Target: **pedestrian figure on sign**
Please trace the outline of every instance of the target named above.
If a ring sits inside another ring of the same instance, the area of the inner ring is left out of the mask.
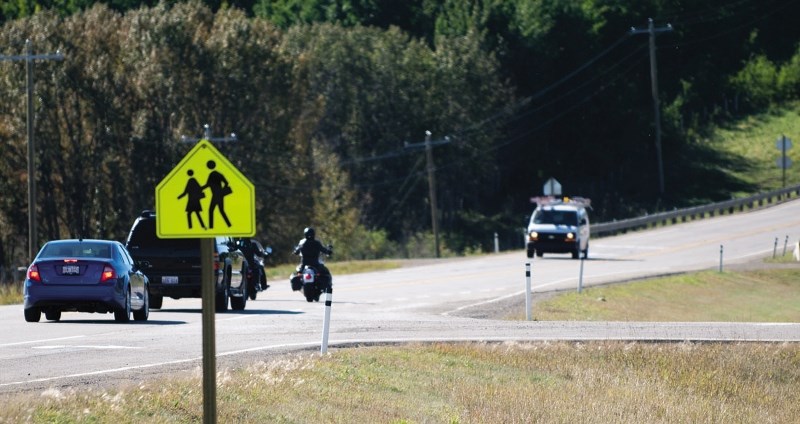
[[[197,180],[193,177],[194,171],[190,169],[186,172],[189,178],[182,194],[178,196],[178,200],[184,197],[187,197],[187,202],[185,210],[187,216],[188,228],[192,230],[192,214],[195,214],[202,228],[206,229],[205,225],[200,212],[202,212],[202,206],[200,200],[205,197],[205,193]]]
[[[216,162],[210,159],[207,163],[208,170],[211,170],[206,183],[202,188],[210,188],[211,192],[211,198],[209,206],[209,228],[214,229],[214,211],[218,208],[221,215],[228,227],[232,225],[227,216],[224,209],[224,197],[232,193],[232,189],[227,180],[220,172],[214,170],[216,166]]]

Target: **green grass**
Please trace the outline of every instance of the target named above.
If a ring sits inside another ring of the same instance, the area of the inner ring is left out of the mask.
[[[776,161],[781,155],[781,151],[776,148],[776,140],[783,135],[791,139],[794,146],[787,151],[787,156],[795,163],[786,171],[786,186],[800,184],[800,175],[795,171],[800,164],[800,103],[794,102],[781,109],[740,119],[726,126],[715,129],[710,137],[702,142],[710,144],[716,151],[742,159],[748,165],[729,168],[724,171],[737,179],[765,191],[782,188],[782,171],[777,165]],[[737,196],[744,196],[752,193],[731,193]]]
[[[533,317],[537,320],[618,321],[691,321],[800,322],[800,264],[796,268],[766,269],[738,272],[707,271],[583,289],[581,293],[568,292],[535,304],[533,308]],[[525,320],[525,313],[509,316],[509,319]]]

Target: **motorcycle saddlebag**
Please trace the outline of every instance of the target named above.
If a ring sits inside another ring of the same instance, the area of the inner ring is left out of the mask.
[[[291,286],[293,291],[297,291],[301,290],[303,284],[302,281],[302,275],[294,275],[290,280]]]

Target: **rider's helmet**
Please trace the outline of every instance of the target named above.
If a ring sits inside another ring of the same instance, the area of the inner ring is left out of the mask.
[[[315,235],[315,231],[314,228],[310,227],[306,227],[304,230],[304,235],[306,239],[314,239]]]

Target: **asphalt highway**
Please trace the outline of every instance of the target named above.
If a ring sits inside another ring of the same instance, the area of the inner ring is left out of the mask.
[[[525,294],[525,263],[531,264],[532,297],[548,291],[576,289],[580,279],[584,287],[644,277],[689,271],[731,266],[772,255],[778,238],[778,254],[782,254],[785,237],[789,236],[789,250],[800,237],[800,200],[760,210],[591,240],[588,260],[574,260],[568,255],[550,255],[528,260],[523,250],[471,257],[427,261],[423,264],[380,272],[351,275],[335,275],[328,345],[332,349],[372,343],[393,343],[445,341],[632,340],[679,341],[800,341],[800,323],[672,322],[562,322],[516,321],[468,318],[463,312],[488,307]],[[115,323],[112,314],[64,313],[60,322],[25,323],[21,305],[0,306],[0,394],[43,390],[49,387],[114,384],[185,371],[196,372],[202,361],[202,322],[201,299],[166,299],[161,310],[152,310],[148,322]],[[299,292],[291,292],[288,280],[270,281],[272,288],[247,303],[246,311],[215,314],[217,366],[232,366],[298,351],[320,351],[325,303],[307,303]]]

